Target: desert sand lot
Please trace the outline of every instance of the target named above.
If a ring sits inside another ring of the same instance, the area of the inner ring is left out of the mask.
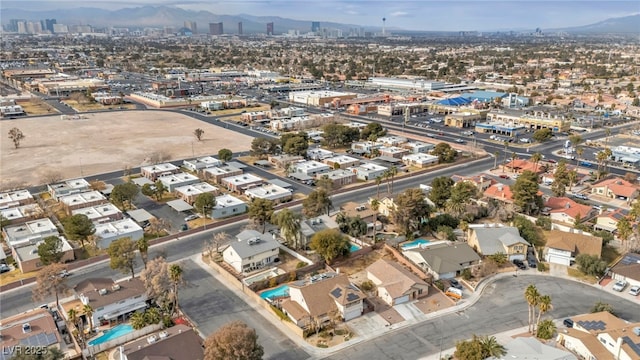
[[[43,175],[53,171],[59,172],[64,178],[84,177],[89,179],[93,175],[149,164],[149,158],[154,154],[162,154],[171,159],[179,159],[205,155],[215,155],[222,148],[227,148],[235,152],[249,150],[252,138],[220,127],[202,122],[184,115],[167,111],[141,111],[111,112],[104,113],[83,114],[82,119],[70,120],[61,120],[61,116],[37,117],[0,121],[0,189],[7,189],[42,184]],[[15,149],[7,134],[12,127],[18,127],[25,136],[19,148]],[[196,128],[204,129],[202,141],[198,142],[193,133]]]

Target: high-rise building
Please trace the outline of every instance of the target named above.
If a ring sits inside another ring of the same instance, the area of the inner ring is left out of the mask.
[[[49,31],[53,33],[54,24],[57,24],[57,20],[55,19],[45,19],[45,26],[44,28]]]
[[[243,24],[242,22],[238,22],[238,33],[239,35],[243,35]]]
[[[318,32],[320,29],[320,22],[314,22],[316,21],[312,22],[311,29],[312,32]]]
[[[223,23],[221,22],[217,23],[209,23],[209,30],[211,35],[222,35],[224,34],[223,29]]]
[[[24,19],[10,19],[9,22],[7,29],[7,31],[18,32],[19,23],[22,22],[26,23],[26,20]]]
[[[267,35],[274,35],[274,23],[272,22],[268,23],[267,22],[266,27]]]
[[[184,27],[190,30],[192,34],[196,34],[197,32],[197,23],[194,21],[184,21]]]

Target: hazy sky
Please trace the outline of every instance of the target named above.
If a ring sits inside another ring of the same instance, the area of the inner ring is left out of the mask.
[[[390,28],[400,28],[410,30],[475,30],[533,28],[556,28],[591,24],[608,18],[624,16],[640,13],[640,1],[609,1],[569,0],[562,1],[546,0],[539,1],[523,0],[494,1],[482,0],[465,1],[451,0],[442,1],[422,0],[407,1],[397,0],[242,0],[208,1],[153,0],[111,1],[97,0],[67,1],[63,0],[17,1],[6,0],[1,2],[1,8],[17,8],[42,10],[73,7],[98,7],[112,9],[145,5],[169,5],[191,10],[205,10],[222,15],[232,15],[241,14],[278,16],[300,20],[327,21],[368,26],[382,26],[382,17],[386,18],[386,26]]]

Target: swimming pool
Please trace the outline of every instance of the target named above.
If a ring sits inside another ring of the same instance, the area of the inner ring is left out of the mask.
[[[260,297],[266,300],[269,300],[273,298],[280,297],[284,297],[289,296],[289,286],[287,285],[281,285],[281,286],[265,291],[260,294]]]
[[[425,239],[420,238],[411,242],[401,245],[402,250],[408,250],[418,248],[422,246],[430,243],[430,241]]]
[[[354,252],[361,249],[361,247],[355,244],[351,243],[350,242],[350,247],[349,252]]]
[[[88,343],[91,346],[98,345],[117,338],[125,335],[134,331],[131,325],[127,324],[122,324],[110,329],[105,331],[104,334]]]

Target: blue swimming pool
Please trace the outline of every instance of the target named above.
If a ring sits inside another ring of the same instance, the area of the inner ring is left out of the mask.
[[[401,245],[402,250],[407,250],[417,248],[430,243],[430,241],[425,239],[420,238],[411,242]]]
[[[287,285],[281,285],[281,286],[265,291],[260,294],[260,297],[267,300],[272,298],[283,297],[289,296],[289,286]]]
[[[355,244],[351,243],[350,244],[350,250],[348,251],[353,252],[354,252],[361,249],[361,247]]]
[[[87,343],[91,346],[98,345],[117,338],[125,335],[134,331],[131,325],[127,324],[122,324],[110,329],[105,331],[104,334],[97,338],[92,340]]]

